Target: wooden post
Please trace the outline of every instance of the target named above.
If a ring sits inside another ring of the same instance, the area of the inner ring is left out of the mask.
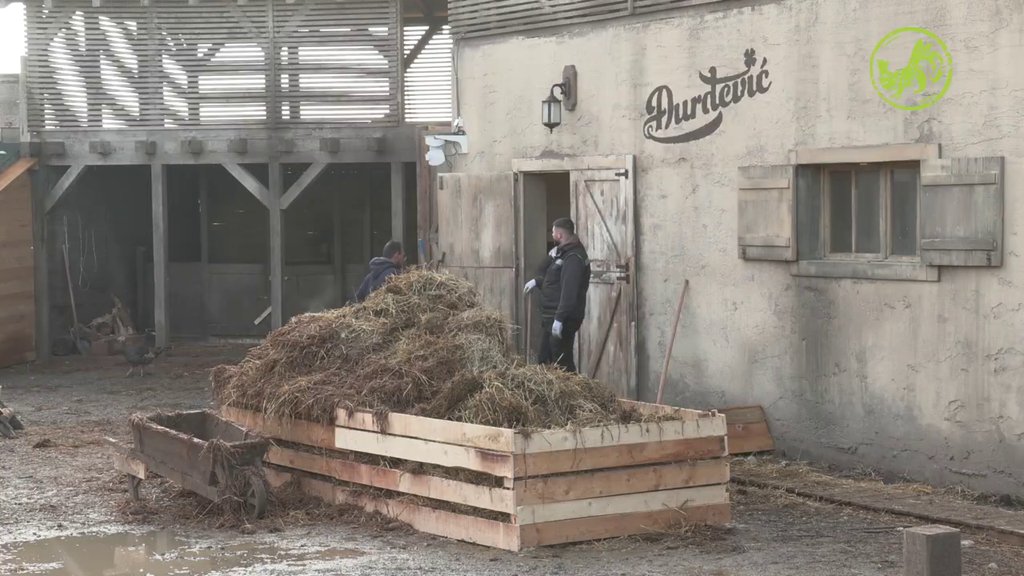
[[[154,296],[154,324],[156,335],[157,346],[164,346],[169,342],[168,269],[168,230],[166,176],[166,166],[159,163],[151,164],[152,220],[153,236]]]
[[[208,305],[210,290],[209,267],[209,167],[205,165],[199,165],[198,183],[199,189],[201,261],[201,274],[203,286],[202,296],[203,322],[204,335],[210,337],[210,329],[209,320],[211,316]]]
[[[281,207],[281,200],[283,192],[283,178],[281,162],[273,159],[269,165],[269,201],[268,208],[270,220],[269,230],[270,236],[270,260],[271,298],[271,325],[272,329],[280,328],[283,323],[283,283],[284,279],[283,214]]]
[[[390,239],[399,241],[403,244],[403,248],[407,253],[410,249],[410,246],[406,246],[404,235],[405,225],[405,189],[404,166],[403,162],[391,162],[391,175],[390,179],[391,185],[391,216],[392,218]]]
[[[33,255],[36,322],[36,351],[37,359],[47,359],[50,354],[50,307],[47,238],[47,212],[45,206],[45,200],[52,180],[50,176],[51,168],[42,164],[33,174]]]
[[[347,290],[344,266],[344,247],[342,202],[343,198],[342,196],[343,190],[332,188],[333,226],[333,259],[335,280],[335,284],[339,298],[338,305],[343,306],[346,302],[349,296]]]

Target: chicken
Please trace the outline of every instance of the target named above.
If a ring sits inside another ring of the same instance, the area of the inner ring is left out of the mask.
[[[145,366],[153,362],[164,350],[164,347],[155,347],[155,336],[152,332],[148,332],[144,335],[130,337],[125,339],[123,350],[123,355],[126,360],[131,366],[130,370],[126,374],[126,378],[134,372],[136,368],[139,368],[142,375],[145,375]]]

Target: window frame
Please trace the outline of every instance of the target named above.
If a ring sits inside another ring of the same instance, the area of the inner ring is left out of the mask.
[[[821,209],[820,213],[821,247],[822,260],[836,262],[904,263],[911,264],[921,263],[921,199],[922,191],[920,162],[904,161],[894,162],[870,162],[823,164],[816,166],[821,172]],[[881,253],[831,252],[832,229],[831,206],[832,199],[830,173],[835,172],[851,172],[851,245],[856,249],[856,199],[857,173],[875,169],[880,172],[879,243],[883,250]],[[891,217],[892,210],[893,172],[898,169],[910,169],[916,171],[917,177],[915,223],[915,255],[893,255],[893,236]]]

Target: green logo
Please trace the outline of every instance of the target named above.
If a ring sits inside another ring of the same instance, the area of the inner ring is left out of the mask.
[[[944,42],[933,33],[923,28],[906,27],[891,31],[877,44],[871,55],[870,68],[872,84],[881,98],[894,107],[905,110],[920,110],[931,106],[941,99],[949,89],[953,77],[952,58]]]

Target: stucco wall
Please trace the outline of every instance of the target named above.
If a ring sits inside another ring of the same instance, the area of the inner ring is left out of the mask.
[[[530,37],[504,37],[461,42],[457,50],[459,110],[470,138],[471,154],[457,158],[456,171],[508,171],[514,158],[622,154],[637,155],[641,397],[653,398],[682,279],[691,279],[691,289],[676,343],[666,401],[694,408],[758,402],[766,407],[779,444],[790,455],[853,466],[864,465],[936,483],[965,483],[977,489],[1024,494],[1024,247],[1024,132],[1024,6],[1017,0],[890,1],[768,0],[715,3],[640,20],[602,23]],[[899,143],[941,143],[943,156],[1005,156],[1005,265],[997,269],[943,268],[939,283],[796,278],[785,263],[746,262],[737,258],[737,166],[788,163],[790,149]],[[721,74],[740,69],[747,47],[768,58],[771,90],[725,110],[723,126],[711,136],[687,144],[659,145],[643,138],[644,103],[654,87],[668,83],[679,99],[703,92],[696,73],[718,65]],[[942,102],[922,112],[901,112],[882,102],[871,85],[867,66],[873,47],[888,31],[901,26],[924,26],[944,39],[956,62],[953,84]],[[578,107],[552,135],[539,124],[540,103],[567,63],[578,67],[580,90]]]

